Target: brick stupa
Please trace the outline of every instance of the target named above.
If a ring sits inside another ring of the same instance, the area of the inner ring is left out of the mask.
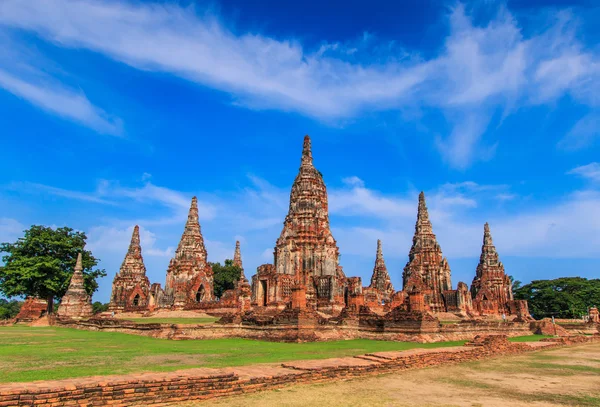
[[[377,247],[376,258],[372,276],[369,288],[376,289],[380,292],[385,295],[386,299],[389,299],[394,293],[394,289],[388,272],[385,263],[382,252],[382,245],[381,240],[377,240]]]
[[[476,275],[471,286],[471,291],[473,299],[473,306],[478,313],[483,314],[497,314],[510,313],[509,303],[513,300],[512,286],[510,279],[505,273],[504,266],[500,260],[497,252],[492,240],[489,224],[485,223],[482,249],[479,263],[476,270]]]
[[[418,212],[412,246],[409,253],[409,260],[404,269],[403,276],[403,290],[408,293],[419,291],[425,295],[425,304],[434,312],[442,312],[446,310],[444,298],[444,291],[451,290],[451,271],[446,258],[443,257],[442,251],[433,232],[423,191],[419,194]]]
[[[207,253],[199,222],[197,198],[193,197],[184,231],[174,256],[168,265],[165,289],[166,300],[175,308],[181,308],[194,303],[211,301],[213,297],[213,274],[212,269],[207,260]]]
[[[88,318],[92,316],[93,314],[91,302],[91,298],[86,291],[84,287],[84,279],[82,261],[82,254],[78,252],[78,255],[74,272],[71,278],[68,290],[62,298],[56,314],[60,317],[66,317],[75,319]]]
[[[142,250],[140,242],[139,227],[137,224],[133,231],[130,244],[120,269],[113,281],[111,299],[109,305],[109,311],[128,311],[145,310],[148,306],[150,295],[150,282],[146,274],[146,269],[142,255]]]

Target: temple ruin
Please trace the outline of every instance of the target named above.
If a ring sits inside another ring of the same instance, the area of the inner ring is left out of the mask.
[[[372,276],[368,286],[363,287],[361,277],[346,277],[340,264],[340,252],[330,228],[327,189],[322,175],[314,166],[310,137],[305,135],[298,173],[292,184],[288,211],[279,237],[275,243],[272,263],[260,265],[249,282],[243,268],[240,242],[236,241],[232,264],[240,268],[240,278],[233,289],[225,291],[220,298],[214,297],[212,268],[209,262],[198,218],[197,198],[193,198],[181,240],[166,272],[166,282],[164,290],[159,283],[150,284],[142,258],[138,226],[134,228],[131,244],[113,284],[110,309],[115,312],[166,309],[202,310],[225,316],[221,322],[246,326],[269,326],[324,327],[347,326],[353,329],[404,335],[408,332],[436,332],[439,328],[438,315],[472,321],[484,317],[508,317],[522,321],[530,319],[526,302],[513,300],[511,284],[493,244],[489,227],[486,222],[481,256],[471,288],[463,281],[452,287],[450,266],[433,231],[424,193],[419,194],[415,230],[408,260],[402,274],[403,289],[396,292],[383,257],[382,242],[378,240]]]
[[[142,255],[142,251],[140,241],[139,226],[135,225],[129,247],[119,271],[114,278],[109,306],[109,311],[119,312],[124,311],[128,312],[148,309],[152,305],[150,302],[150,282],[146,275],[146,269]]]

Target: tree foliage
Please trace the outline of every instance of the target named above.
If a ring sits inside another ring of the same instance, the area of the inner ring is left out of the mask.
[[[108,311],[109,304],[108,303],[104,303],[97,301],[92,304],[92,309],[94,314],[96,314]]]
[[[98,262],[89,250],[84,250],[85,242],[87,238],[85,234],[66,227],[54,229],[49,227],[35,225],[25,231],[24,237],[20,238],[14,243],[0,243],[0,252],[8,253],[2,257],[5,266],[0,267],[0,292],[9,298],[16,296],[32,296],[47,299],[49,306],[48,312],[52,312],[54,298],[61,298],[67,290],[75,266],[78,253],[82,252],[82,260],[85,288],[90,295],[98,289],[97,278],[106,276],[106,272],[102,269],[94,269]]]
[[[240,278],[242,270],[240,267],[234,265],[232,259],[226,259],[224,265],[222,265],[218,262],[216,263],[212,263],[212,269],[214,274],[213,278],[214,284],[214,295],[218,298],[220,298],[226,290],[234,288],[235,284]]]
[[[9,301],[0,297],[0,320],[5,319],[10,319],[14,318],[18,314],[23,303],[20,301],[15,300]]]
[[[553,316],[557,318],[580,318],[588,313],[588,308],[592,306],[600,306],[600,279],[594,279],[590,280],[579,277],[567,277],[551,280],[536,280],[519,288],[514,291],[514,297],[517,299],[523,299],[528,301],[530,313],[537,319],[540,319]]]

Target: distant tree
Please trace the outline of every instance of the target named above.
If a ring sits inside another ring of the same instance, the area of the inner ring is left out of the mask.
[[[0,320],[5,319],[11,319],[15,317],[19,312],[22,305],[21,301],[14,300],[10,301],[6,300],[7,299],[0,298]]]
[[[590,280],[579,277],[567,277],[551,280],[536,280],[519,288],[514,291],[514,295],[516,299],[523,299],[528,301],[530,312],[534,318],[539,319],[554,316],[558,318],[579,318],[583,315],[587,314],[589,307],[600,305],[600,279],[594,279]]]
[[[233,264],[233,260],[227,258],[224,265],[222,265],[218,262],[212,264],[214,287],[214,295],[218,298],[220,298],[226,290],[235,288],[235,282],[239,280],[241,275],[241,268]]]
[[[108,311],[109,304],[108,303],[104,303],[97,301],[92,304],[92,309],[94,314],[97,314]]]
[[[0,252],[8,253],[2,259],[5,265],[0,268],[0,292],[9,298],[16,296],[31,296],[46,299],[48,303],[48,314],[53,311],[55,298],[61,298],[67,290],[76,262],[77,254],[81,251],[85,288],[89,295],[93,294],[98,288],[97,278],[106,276],[106,272],[102,269],[92,269],[97,265],[98,261],[89,250],[84,250],[85,242],[87,238],[85,234],[66,227],[54,229],[49,227],[35,225],[25,231],[24,237],[20,238],[14,243],[0,243]]]
[[[513,292],[521,287],[522,283],[521,281],[517,280],[515,280],[513,276],[509,276],[509,277],[511,284]]]

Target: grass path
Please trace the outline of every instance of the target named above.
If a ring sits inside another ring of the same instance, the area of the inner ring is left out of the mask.
[[[18,382],[69,378],[96,375],[121,374],[149,371],[168,371],[196,367],[214,367],[237,366],[260,363],[270,363],[297,360],[350,356],[379,351],[402,350],[417,348],[431,348],[463,345],[464,341],[434,343],[430,344],[367,340],[353,340],[312,343],[279,343],[242,339],[229,339],[174,341],[110,332],[86,331],[66,328],[13,326],[0,328],[0,378],[0,382]],[[539,340],[539,336],[521,337],[515,340]]]

